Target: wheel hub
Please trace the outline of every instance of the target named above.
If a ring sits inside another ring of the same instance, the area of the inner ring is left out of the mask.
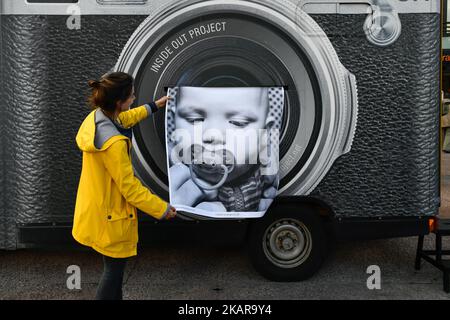
[[[288,251],[292,250],[295,246],[298,240],[294,234],[290,232],[289,231],[286,235],[282,235],[278,237],[279,248],[284,251]]]
[[[275,264],[280,267],[289,268],[295,267],[303,263],[309,256],[312,245],[312,239],[311,234],[307,227],[300,221],[292,219],[284,219],[274,222],[266,231],[265,236],[264,251],[267,257]]]

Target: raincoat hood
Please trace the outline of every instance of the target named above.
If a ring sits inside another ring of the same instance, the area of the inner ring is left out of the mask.
[[[86,152],[97,152],[105,150],[115,141],[128,138],[120,134],[120,133],[110,119],[102,112],[101,108],[97,108],[90,113],[85,119],[81,125],[77,134],[76,139],[77,144],[80,150]]]

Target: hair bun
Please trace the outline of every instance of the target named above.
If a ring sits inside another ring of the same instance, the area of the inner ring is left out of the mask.
[[[100,86],[100,82],[96,80],[89,80],[88,83],[89,86],[93,88],[98,88]]]

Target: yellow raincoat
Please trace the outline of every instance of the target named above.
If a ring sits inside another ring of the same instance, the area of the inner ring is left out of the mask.
[[[162,219],[168,211],[168,203],[151,193],[135,176],[132,168],[130,155],[131,147],[131,142],[129,138],[119,133],[108,138],[99,150],[93,142],[96,134],[96,112],[102,112],[99,107],[86,117],[79,129],[76,139],[77,145],[83,152],[82,168],[77,195],[72,233],[73,237],[80,243],[90,247],[104,255],[116,258],[123,258],[137,255],[138,229],[138,224],[136,207],[142,211],[158,219]],[[119,121],[123,127],[128,128],[149,116],[150,109],[145,105],[120,113]]]

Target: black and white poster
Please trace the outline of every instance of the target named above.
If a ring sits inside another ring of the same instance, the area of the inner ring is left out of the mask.
[[[169,184],[170,203],[178,210],[196,217],[221,218],[258,218],[264,215],[277,194],[279,182],[279,140],[284,104],[284,89],[280,87],[189,87],[169,87],[168,94],[172,99],[168,100],[166,108],[166,144]]]

